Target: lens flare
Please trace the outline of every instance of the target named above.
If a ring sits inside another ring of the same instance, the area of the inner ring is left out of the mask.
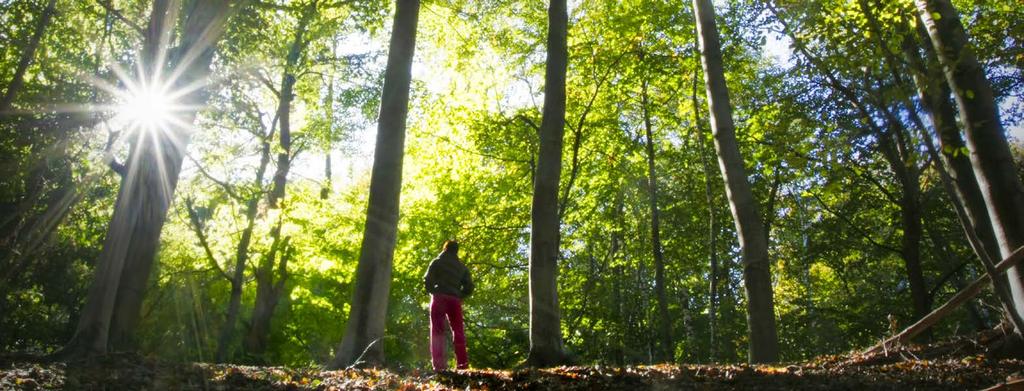
[[[142,86],[124,92],[117,107],[117,116],[130,127],[147,130],[165,129],[172,122],[176,106],[174,100],[165,88]]]

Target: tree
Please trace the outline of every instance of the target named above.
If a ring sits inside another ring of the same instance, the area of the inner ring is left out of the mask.
[[[910,67],[920,101],[928,114],[935,132],[938,135],[941,157],[955,185],[955,193],[949,195],[960,199],[963,203],[971,225],[984,245],[987,252],[992,255],[1001,253],[993,233],[991,220],[987,211],[984,198],[979,187],[969,157],[962,151],[967,150],[956,121],[956,112],[950,99],[951,94],[940,65],[934,60],[929,64],[922,57],[916,39],[911,35],[904,38],[901,48]],[[929,59],[934,59],[934,52],[923,26],[918,25],[918,30],[924,39],[921,43]]]
[[[718,229],[715,210],[715,200],[712,192],[713,180],[713,173],[710,167],[703,129],[703,122],[700,116],[700,107],[698,97],[698,72],[694,68],[691,93],[691,102],[693,109],[693,125],[698,141],[698,147],[703,175],[705,195],[708,212],[708,246],[709,250],[708,307],[709,361],[716,362],[717,358],[716,326],[718,306],[719,264],[717,248]]]
[[[568,60],[567,37],[568,14],[566,0],[553,0],[549,2],[548,15],[547,57],[545,68],[544,102],[541,125],[539,131],[540,143],[531,212],[529,273],[530,307],[530,349],[526,364],[537,367],[545,367],[559,364],[565,360],[562,344],[557,285],[560,233],[558,198],[565,119],[566,96],[565,89]]]
[[[948,0],[915,0],[920,19],[926,27],[937,57],[944,70],[947,82],[955,98],[964,127],[972,166],[987,207],[995,235],[1003,257],[1008,257],[1019,247],[1024,244],[1024,219],[1019,218],[1024,211],[1024,187],[1016,174],[1014,163],[995,101],[991,86],[973,49],[956,10]],[[1006,271],[1017,315],[1024,315],[1024,277],[1017,266]],[[1024,331],[1016,330],[1018,336]]]
[[[665,264],[661,239],[658,202],[658,188],[655,164],[655,154],[651,116],[649,110],[648,84],[646,80],[642,83],[641,94],[641,101],[644,123],[646,160],[648,168],[649,206],[651,217],[651,235],[652,251],[655,267],[655,292],[658,303],[660,346],[660,359],[669,362],[674,362],[675,348],[673,341],[671,329],[671,320],[668,308],[668,301],[665,283]]]
[[[275,117],[278,121],[278,137],[280,149],[272,187],[267,196],[270,208],[277,208],[284,197],[291,160],[295,157],[292,153],[291,113],[297,74],[301,67],[300,61],[310,40],[305,36],[310,24],[317,11],[318,0],[312,0],[302,8],[285,60],[278,94],[278,105]],[[244,344],[247,352],[258,356],[265,350],[267,334],[270,326],[270,319],[286,280],[289,250],[286,238],[282,247],[280,219],[275,228],[271,230],[272,243],[269,250],[261,259],[254,273],[257,284],[257,294]],[[261,193],[257,193],[248,201],[247,212],[248,224],[240,241],[232,283],[231,295],[225,323],[218,341],[217,360],[221,362],[227,359],[227,349],[233,338],[236,322],[239,315],[245,265],[248,260],[248,249],[242,249],[242,243],[247,247],[251,239],[254,223],[253,219]],[[269,145],[264,145],[260,168],[256,185],[261,188]],[[275,265],[279,266],[280,278],[275,280],[273,276]],[[281,259],[280,266],[276,261],[279,254]],[[263,138],[265,142],[273,134]]]
[[[711,0],[693,0],[693,6],[701,50],[711,124],[718,158],[741,248],[747,307],[747,317],[749,337],[749,362],[754,363],[773,362],[779,360],[779,353],[774,314],[774,309],[767,241],[757,204],[747,181],[743,160],[738,148],[729,100],[729,93],[725,79],[720,40]]]
[[[106,353],[110,349],[129,349],[134,344],[132,340],[157,250],[160,235],[177,181],[190,135],[188,130],[175,125],[167,129],[139,132],[135,134],[115,208],[86,302],[73,337],[58,355],[68,357]],[[223,29],[230,11],[230,0],[199,1],[185,16],[177,46],[166,56],[156,52],[164,49],[173,28],[164,24],[172,12],[167,1],[154,2],[142,60],[151,73],[142,77],[171,74],[181,76],[172,81],[175,88],[187,88],[180,99],[186,107],[201,107],[206,98],[205,89],[191,87],[206,80],[213,59],[216,41]],[[198,111],[191,109],[181,114],[180,123],[188,126],[194,121]]]
[[[49,0],[39,16],[37,16],[37,21],[33,32],[26,45],[11,80],[8,84],[6,90],[0,100],[0,113],[4,113],[9,110],[17,94],[24,84],[24,77],[27,70],[34,58],[43,36],[56,10],[56,0]]]
[[[380,108],[366,222],[355,278],[355,284],[345,334],[330,366],[336,368],[365,363],[376,365],[384,363],[383,341],[399,215],[399,208],[407,113],[420,0],[397,0]]]

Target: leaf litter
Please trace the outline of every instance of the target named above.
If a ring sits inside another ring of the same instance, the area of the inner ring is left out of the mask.
[[[984,345],[977,343],[987,337],[984,333],[970,338],[958,338],[929,345],[888,348],[886,352],[867,355],[857,353],[820,357],[804,362],[785,365],[732,365],[666,364],[616,367],[601,365],[509,370],[475,369],[437,373],[419,369],[355,369],[328,371],[317,368],[266,367],[207,363],[180,363],[132,354],[114,354],[83,362],[45,363],[0,358],[0,390],[63,390],[319,390],[595,390],[719,390],[742,389],[773,390],[980,390],[984,389],[1003,390],[1024,389],[1024,361],[1017,359],[998,359],[990,357]]]

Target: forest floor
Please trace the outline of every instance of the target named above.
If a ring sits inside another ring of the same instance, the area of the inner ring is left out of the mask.
[[[423,370],[363,369],[328,371],[312,368],[261,367],[196,363],[176,363],[130,354],[118,354],[84,362],[62,363],[37,363],[0,357],[0,389],[139,390],[143,389],[228,390],[447,390],[451,389],[572,390],[715,390],[738,389],[774,390],[942,390],[1024,390],[1024,361],[1016,359],[993,359],[987,352],[990,340],[1000,337],[994,330],[967,338],[958,338],[929,345],[903,347],[872,355],[853,354],[821,357],[810,361],[779,366],[745,365],[662,365],[615,367],[599,366],[570,366],[545,369],[494,370],[475,369],[437,374]]]

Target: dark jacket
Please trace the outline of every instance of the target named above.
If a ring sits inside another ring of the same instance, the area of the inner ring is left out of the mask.
[[[464,298],[468,296],[472,293],[474,286],[468,268],[459,261],[457,255],[443,253],[434,259],[430,264],[424,277],[425,289],[432,294],[444,294]]]

